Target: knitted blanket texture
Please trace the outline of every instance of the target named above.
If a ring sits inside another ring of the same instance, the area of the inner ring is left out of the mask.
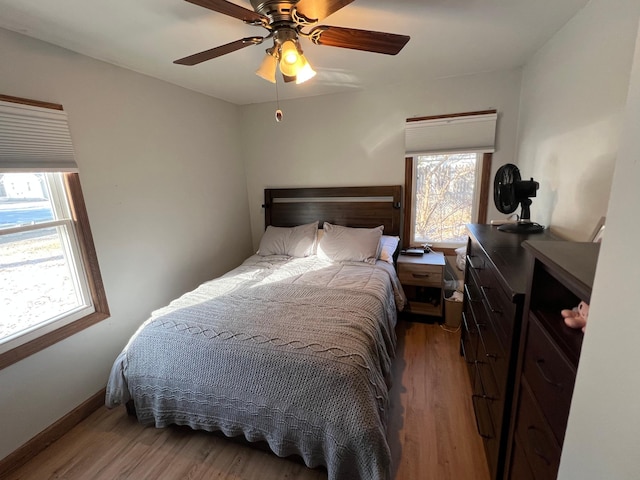
[[[309,467],[325,465],[331,480],[361,479],[386,480],[390,478],[390,452],[386,437],[386,424],[391,361],[394,354],[396,312],[403,307],[404,297],[392,266],[385,264],[336,264],[320,260],[315,256],[299,259],[278,256],[260,257],[256,255],[222,277],[205,283],[156,312],[142,325],[116,360],[108,382],[106,403],[110,408],[133,399],[139,422],[160,427],[176,424],[209,431],[219,430],[228,436],[242,435],[250,441],[266,441],[278,456],[299,455]]]

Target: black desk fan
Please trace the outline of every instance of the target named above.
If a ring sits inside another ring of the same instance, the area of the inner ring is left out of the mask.
[[[513,223],[506,223],[498,227],[498,230],[505,232],[524,234],[540,233],[544,230],[544,226],[530,221],[530,206],[532,202],[531,197],[536,197],[536,192],[539,187],[539,183],[533,180],[521,180],[520,172],[517,166],[510,164],[505,164],[498,169],[494,181],[494,202],[497,208],[501,213],[508,214],[513,213],[521,204],[521,213],[518,221]]]

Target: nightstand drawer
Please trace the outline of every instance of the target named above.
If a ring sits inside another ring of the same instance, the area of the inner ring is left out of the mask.
[[[441,287],[443,279],[443,266],[433,265],[405,264],[401,264],[399,264],[398,272],[398,276],[402,284],[423,286],[430,286]]]

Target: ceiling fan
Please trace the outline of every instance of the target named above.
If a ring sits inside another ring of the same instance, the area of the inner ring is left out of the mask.
[[[185,0],[191,3],[241,20],[247,24],[265,28],[270,33],[263,37],[258,36],[248,37],[176,60],[176,64],[192,66],[247,47],[260,44],[273,37],[273,46],[266,50],[266,55],[256,74],[272,83],[276,82],[276,70],[279,66],[285,82],[295,81],[301,83],[313,77],[315,73],[304,56],[299,41],[299,37],[307,37],[313,44],[332,46],[392,55],[396,55],[409,40],[409,36],[373,31],[322,25],[315,25],[320,21],[354,1],[355,0],[250,0],[253,11],[225,0]],[[309,32],[302,32],[305,27],[313,27]]]

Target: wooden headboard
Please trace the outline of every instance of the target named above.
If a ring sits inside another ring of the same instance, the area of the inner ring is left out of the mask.
[[[352,227],[369,228],[384,224],[384,235],[400,235],[402,185],[393,186],[300,188],[265,189],[265,229],[267,225],[287,227],[311,223],[318,220],[321,229],[323,222]]]

